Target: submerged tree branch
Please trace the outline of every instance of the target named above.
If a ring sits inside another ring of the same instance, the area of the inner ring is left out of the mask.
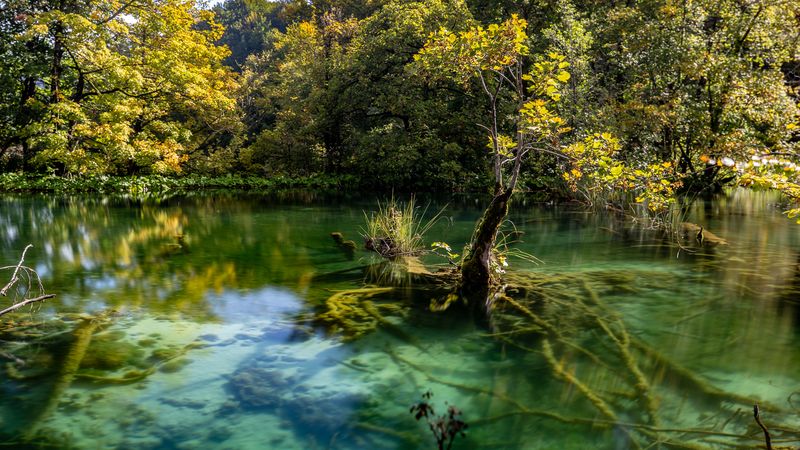
[[[771,437],[768,430],[763,423],[760,418],[760,413],[759,409],[758,404],[754,404],[753,413],[754,411],[754,417],[756,422],[762,430],[764,434],[765,441],[767,450],[772,450]]]

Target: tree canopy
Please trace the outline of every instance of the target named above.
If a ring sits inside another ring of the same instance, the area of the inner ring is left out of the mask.
[[[22,148],[25,166],[65,173],[133,173],[142,172],[177,173],[192,154],[213,151],[224,133],[236,131],[238,119],[232,94],[237,85],[230,70],[221,63],[230,51],[214,44],[224,33],[208,11],[197,9],[191,1],[169,0],[140,0],[123,2],[114,0],[41,2],[16,0],[9,3],[6,26],[14,30],[7,38],[16,58],[15,64],[4,67],[5,76],[15,81],[5,85],[4,96],[17,105],[2,119],[12,125],[13,134],[5,137],[4,151],[14,144]]]
[[[610,196],[642,202],[658,210],[666,205],[657,199],[682,192],[713,192],[729,184],[775,188],[796,199],[798,147],[800,140],[800,6],[791,0],[713,1],[645,0],[625,3],[578,0],[556,2],[457,0],[324,0],[227,0],[208,10],[191,0],[8,0],[0,8],[0,168],[61,174],[238,173],[262,176],[352,175],[364,186],[386,189],[490,190],[513,179],[514,189],[534,189],[587,200]]]

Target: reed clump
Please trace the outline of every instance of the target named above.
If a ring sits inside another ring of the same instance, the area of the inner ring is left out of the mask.
[[[397,201],[393,196],[385,203],[378,202],[378,210],[369,214],[365,213],[365,226],[362,230],[366,248],[375,252],[385,258],[392,259],[408,256],[418,256],[428,251],[424,242],[424,236],[442,216],[442,210],[429,219],[424,219],[428,208],[419,208],[416,204],[413,196],[405,203]]]

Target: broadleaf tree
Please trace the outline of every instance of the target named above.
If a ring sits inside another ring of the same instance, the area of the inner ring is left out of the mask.
[[[555,53],[531,57],[527,43],[526,21],[514,15],[502,23],[485,26],[473,25],[467,31],[455,32],[443,29],[431,35],[428,41],[415,58],[418,71],[434,79],[446,79],[457,83],[465,89],[479,90],[487,101],[487,120],[479,125],[487,134],[489,153],[494,179],[493,198],[476,226],[471,242],[461,262],[461,294],[478,313],[488,313],[491,307],[490,290],[500,270],[494,251],[497,234],[508,213],[510,200],[517,184],[524,159],[532,152],[557,152],[560,147],[559,136],[568,130],[563,119],[555,113],[554,106],[560,99],[560,87],[571,78],[564,57]]]
[[[227,144],[239,125],[232,93],[236,85],[235,76],[221,62],[230,53],[225,47],[214,45],[223,32],[210,11],[198,9],[192,0],[108,0],[40,2],[29,0],[14,0],[16,26],[13,39],[29,52],[28,58],[44,62],[34,66],[21,64],[15,77],[22,86],[19,100],[30,113],[18,124],[17,143],[25,149],[24,163],[60,173],[178,173],[191,153],[203,159]],[[25,87],[32,79],[33,89]]]

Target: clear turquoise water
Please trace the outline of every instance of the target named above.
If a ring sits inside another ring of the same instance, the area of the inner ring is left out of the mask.
[[[643,447],[670,448],[678,441],[701,448],[751,448],[763,442],[752,417],[750,400],[761,402],[764,419],[778,444],[796,448],[800,419],[800,235],[797,226],[782,216],[774,196],[737,191],[713,201],[693,203],[687,210],[686,221],[701,224],[730,244],[709,249],[681,249],[661,234],[569,207],[516,203],[511,220],[524,235],[518,247],[542,259],[541,265],[512,260],[511,272],[572,277],[554,288],[568,295],[586,296],[577,279],[595,282],[614,330],[658,353],[662,359],[634,347],[631,352],[658,409],[658,423],[650,420],[615,344],[592,324],[592,314],[544,305],[542,314],[560,322],[571,341],[596,356],[592,359],[570,347],[554,346],[558,365],[606,402],[616,418],[605,417],[578,386],[556,372],[543,356],[542,335],[513,336],[507,341],[490,335],[523,316],[506,308],[495,331],[478,324],[465,313],[430,313],[427,301],[434,294],[416,286],[375,297],[375,303],[397,305],[375,331],[349,341],[318,320],[331,294],[364,286],[362,267],[375,260],[359,249],[351,260],[328,236],[336,230],[357,241],[365,212],[375,208],[374,198],[343,199],[302,193],[278,197],[204,196],[149,202],[83,198],[7,197],[0,199],[0,247],[4,265],[14,265],[26,243],[34,244],[26,258],[55,299],[7,319],[0,336],[0,442],[15,447],[42,444],[82,448],[384,448],[393,449],[436,448],[430,430],[409,413],[409,406],[430,389],[437,414],[456,404],[469,426],[466,437],[456,437],[453,448],[539,449],[634,448],[633,438]],[[467,241],[483,202],[475,199],[453,199],[427,239],[459,245]],[[9,332],[8,319],[23,327]],[[434,201],[430,212],[444,205]]]

